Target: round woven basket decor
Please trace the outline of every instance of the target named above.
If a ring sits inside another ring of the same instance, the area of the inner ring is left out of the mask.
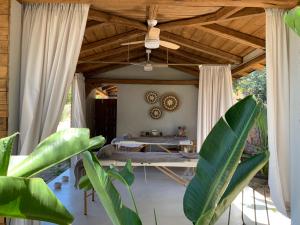
[[[154,119],[160,119],[162,116],[162,111],[160,107],[152,107],[149,112],[151,118]]]
[[[145,93],[145,101],[150,104],[154,104],[158,102],[159,98],[159,94],[157,92],[153,91],[149,91]]]
[[[174,94],[168,94],[164,95],[161,99],[161,104],[164,109],[168,111],[176,111],[174,110],[178,109],[179,105],[179,101],[178,97]]]

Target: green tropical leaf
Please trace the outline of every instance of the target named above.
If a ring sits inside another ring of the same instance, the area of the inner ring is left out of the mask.
[[[78,188],[81,189],[82,189],[86,191],[91,190],[93,187],[88,177],[89,176],[84,175],[86,176],[82,176],[79,181],[78,184]]]
[[[104,145],[106,142],[105,138],[104,137],[100,135],[101,136],[96,136],[90,139],[89,142],[89,146],[87,150],[92,151],[97,150],[104,146]]]
[[[86,150],[89,146],[89,130],[82,128],[71,128],[66,130],[55,133],[47,138],[41,142],[27,158],[19,163],[8,171],[8,176],[21,177],[30,177],[35,175],[40,172],[61,162],[69,158]]]
[[[120,195],[115,187],[112,182],[110,177],[107,172],[104,171],[95,155],[88,152],[83,152],[83,162],[86,173],[90,180],[99,198],[109,217],[114,225],[142,225],[141,221],[138,215],[130,209],[125,206],[122,201]]]
[[[249,96],[240,101],[229,109],[225,115],[225,118],[220,119],[209,134],[201,147],[199,159],[195,175],[188,186],[184,196],[184,212],[187,218],[198,225],[209,225],[213,216],[217,205],[224,193],[238,165],[243,149],[248,134],[259,114],[262,108],[262,105],[258,103],[252,96]]]
[[[7,174],[8,169],[13,146],[14,142],[15,139],[18,134],[19,133],[16,133],[12,135],[11,136],[0,139],[0,176],[6,176]]]
[[[288,27],[289,27],[294,31],[300,36],[300,6],[298,6],[292,9],[285,13],[284,20]]]
[[[109,170],[107,172],[111,177],[118,180],[123,183],[123,184],[127,186],[131,186],[133,184],[135,177],[134,178],[133,170],[131,164],[131,160],[128,160],[122,170],[119,171],[117,168],[112,165],[111,165]]]
[[[125,167],[123,167],[123,169],[119,171],[117,168],[112,165],[111,165],[109,170],[107,172],[110,177],[114,179],[118,180],[124,184],[127,188],[130,196],[131,196],[132,202],[134,206],[136,212],[138,215],[138,212],[135,199],[133,193],[131,189],[131,185],[133,184],[135,177],[133,171],[132,165],[131,164],[131,160],[128,160],[126,163]]]
[[[0,176],[0,216],[36,220],[47,221],[53,223],[64,225],[71,224],[74,218],[56,197],[41,178],[20,178],[12,177]]]
[[[260,170],[265,166],[268,161],[269,157],[269,153],[270,152],[267,151],[260,153],[240,163],[231,180],[214,213],[214,215],[209,225],[213,225],[217,220],[224,212],[230,205],[241,191],[248,185],[251,180],[257,173]]]

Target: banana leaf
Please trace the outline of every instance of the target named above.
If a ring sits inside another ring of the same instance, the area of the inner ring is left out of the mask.
[[[285,22],[287,25],[289,27],[294,31],[300,36],[300,6],[298,6],[293,9],[292,9],[287,12],[286,13],[284,17]]]
[[[260,170],[265,166],[268,161],[269,157],[269,153],[270,152],[267,151],[260,153],[240,163],[229,184],[216,209],[214,213],[214,215],[209,225],[213,225],[224,212],[230,205],[241,191],[248,185],[251,180],[257,173]]]
[[[12,135],[11,136],[0,139],[0,176],[6,176],[7,174],[8,169],[13,146],[15,138],[16,137],[18,133],[16,133]]]
[[[240,158],[242,154],[246,139],[249,132],[256,120],[262,108],[262,105],[256,101],[254,97],[248,96],[233,106],[226,112],[225,117],[220,119],[209,134],[201,147],[199,159],[196,170],[196,173],[187,188],[184,197],[184,212],[187,218],[197,225],[209,225],[215,212],[216,208],[228,185],[239,163]]]
[[[71,224],[73,220],[73,217],[56,197],[41,178],[20,178],[12,177],[0,176],[0,216],[28,219],[35,220],[40,220],[63,225]]]
[[[21,177],[31,177],[42,171],[59,163],[69,158],[82,152],[87,150],[89,146],[89,130],[81,128],[73,128],[62,131],[53,134],[41,142],[28,157],[13,167],[8,171],[8,176]]]
[[[90,180],[99,198],[109,217],[114,225],[142,225],[141,221],[138,215],[133,211],[125,206],[122,201],[120,195],[117,190],[113,184],[109,175],[104,171],[95,155],[88,152],[83,152],[83,162],[86,173]]]
[[[102,147],[103,147],[106,142],[105,138],[104,137],[100,135],[101,136],[96,136],[90,139],[89,142],[89,146],[87,150],[90,151],[96,150],[101,148]]]
[[[132,200],[133,206],[134,204],[135,211],[138,215],[138,210],[136,204],[136,203],[131,187],[133,183],[135,178],[134,176],[133,169],[131,164],[131,160],[128,160],[126,163],[125,167],[121,170],[120,171],[115,167],[112,164],[107,172],[110,177],[117,180],[121,182],[125,185]]]
[[[84,189],[82,190],[88,191],[92,189],[93,187],[87,175],[83,176],[82,176],[79,181],[78,184],[78,188],[80,189]]]
[[[131,160],[128,160],[126,163],[125,167],[121,170],[120,171],[115,167],[112,164],[107,172],[111,177],[118,180],[124,184],[125,185],[130,187],[133,183],[135,178],[133,172],[133,170],[131,164]]]

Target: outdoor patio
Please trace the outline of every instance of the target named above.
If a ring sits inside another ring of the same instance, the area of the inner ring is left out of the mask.
[[[135,195],[140,216],[144,225],[155,225],[153,208],[155,208],[159,225],[190,225],[191,223],[184,217],[182,202],[185,187],[178,184],[173,181],[154,168],[146,168],[146,181],[143,168],[135,169],[136,179],[133,186],[133,191]],[[73,225],[80,225],[84,224],[95,225],[112,225],[97,197],[95,199],[93,203],[90,196],[88,203],[88,216],[83,215],[83,191],[74,188],[74,177],[72,171],[68,170],[49,183],[49,186],[75,218]],[[247,225],[255,224],[253,194],[253,190],[248,187],[244,190],[244,220]],[[266,225],[268,224],[265,206],[264,197],[260,193],[255,192],[256,211],[257,221],[257,225]],[[278,212],[275,208],[271,200],[267,198],[269,218],[272,225],[281,225],[290,224],[290,220]],[[241,212],[241,193],[234,202],[232,206],[230,225],[242,225]],[[130,206],[130,201],[127,194],[127,190],[122,185],[116,184],[127,206]],[[67,183],[63,183],[61,190],[54,190],[54,183],[62,180],[62,176],[70,176],[70,181]],[[216,224],[219,225],[225,225],[228,221],[228,209]],[[43,222],[42,225],[48,225],[52,223]]]

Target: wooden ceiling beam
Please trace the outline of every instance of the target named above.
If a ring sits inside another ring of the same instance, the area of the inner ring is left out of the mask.
[[[92,21],[88,21],[85,29],[85,34],[86,32],[90,32],[90,31],[98,29],[99,30],[103,28],[108,25],[108,23],[102,22],[102,23],[97,21],[91,20]]]
[[[96,41],[91,43],[85,44],[82,45],[81,50],[81,54],[84,53],[85,53],[96,48],[109,46],[110,45],[124,42],[128,40],[129,39],[131,39],[139,37],[143,35],[145,35],[144,31],[138,30],[131,30],[133,31],[126,32],[110,37]]]
[[[264,49],[265,47],[265,40],[263,39],[258,38],[254,36],[237,31],[217,24],[209,24],[211,25],[200,26],[196,28],[199,29],[206,31],[205,32],[211,33],[218,36],[234,41],[238,43],[253,47],[253,48],[257,48]]]
[[[253,67],[254,65],[259,64],[265,62],[265,59],[266,55],[264,54],[261,55],[256,57],[252,59],[247,62],[245,62],[242,64],[233,69],[232,70],[232,74],[235,78],[235,76],[240,76],[240,74],[249,69]]]
[[[147,31],[147,26],[144,24],[138,21],[130,19],[128,19],[124,17],[118,16],[111,14],[102,12],[91,8],[89,11],[88,19],[89,17],[89,19],[101,22],[116,24],[124,25],[125,26],[132,27],[139,30]]]
[[[144,79],[116,79],[98,78],[87,78],[86,81],[89,85],[96,86],[98,86],[102,84],[139,84],[146,85],[144,84],[151,85],[196,85],[200,82],[197,80],[164,80]]]
[[[116,0],[105,1],[105,5],[112,7],[116,5],[121,5],[125,6],[134,5],[142,5],[157,4],[160,6],[180,5],[184,6],[199,7],[218,7],[227,6],[246,7],[250,7],[273,8],[294,8],[297,4],[297,0],[197,0],[199,1],[191,0],[180,1],[172,0],[128,0],[124,1]],[[91,4],[99,2],[103,2],[103,0],[17,0],[21,3],[89,3]]]
[[[165,31],[161,33],[161,39],[173,42],[181,46],[195,50],[206,54],[211,55],[217,58],[225,60],[232,63],[240,63],[242,62],[242,58],[233,54],[208,46],[192,40],[184,38],[184,37],[168,32]]]
[[[191,18],[187,19],[183,19],[169,22],[163,23],[158,26],[161,30],[161,31],[188,26],[194,26],[205,25],[223,22],[233,20],[240,19],[251,16],[251,17],[260,15],[265,14],[265,10],[260,8],[245,8],[238,11],[231,15],[229,14],[236,8],[228,7],[224,7],[218,11],[217,12],[205,15],[198,16]]]
[[[128,56],[128,49],[129,51],[129,58],[131,58],[131,52],[139,48],[144,48],[144,45],[142,44],[136,44],[138,45],[133,45],[128,48],[128,46],[121,46],[117,48],[110,49],[106,51],[100,52],[96,54],[85,57],[83,57],[79,58],[78,64],[82,64],[89,61],[95,61],[100,60],[104,58],[110,57],[112,56],[126,53]]]

